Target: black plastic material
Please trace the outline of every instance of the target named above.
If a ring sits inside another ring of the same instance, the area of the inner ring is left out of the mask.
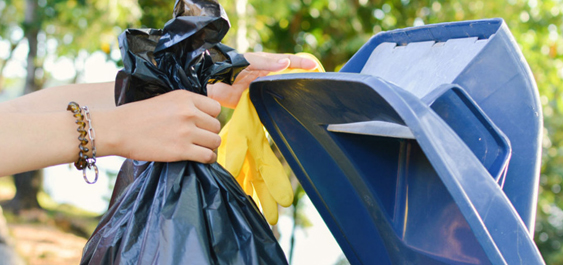
[[[284,254],[267,223],[250,197],[246,195],[232,176],[218,164],[203,164],[191,161],[167,163],[126,160],[120,172],[109,209],[84,248],[81,264],[287,264]],[[231,84],[238,73],[248,65],[245,59],[232,49],[219,43],[229,28],[229,23],[221,6],[215,1],[178,1],[175,6],[175,18],[168,22],[162,30],[127,30],[119,38],[125,68],[119,72],[116,82],[116,103],[119,105],[148,98],[177,89],[183,89],[206,95],[206,83],[221,81]]]
[[[287,264],[283,253],[265,220],[259,213],[251,199],[245,195],[231,175],[217,164],[203,164],[191,162],[161,163],[136,161],[133,166],[140,174],[123,192],[103,218],[84,249],[81,264],[283,264]]]
[[[119,36],[119,43],[123,59],[124,67],[118,74],[116,80],[116,104],[120,105],[148,98],[177,89],[183,89],[206,95],[206,84],[220,81],[231,84],[235,78],[248,64],[244,57],[231,48],[220,43],[230,26],[225,13],[221,6],[214,1],[204,0],[189,1],[185,0],[178,0],[175,6],[175,18],[167,22],[163,29],[129,29]],[[199,16],[184,16],[191,14],[199,14]]]

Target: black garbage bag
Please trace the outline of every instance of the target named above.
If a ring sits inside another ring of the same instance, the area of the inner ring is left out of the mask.
[[[246,195],[232,176],[218,164],[203,164],[191,161],[168,163],[126,160],[119,174],[118,181],[108,212],[103,216],[98,226],[84,248],[81,264],[287,264],[284,254],[265,220],[250,197]],[[206,95],[206,83],[220,81],[232,84],[237,74],[249,63],[232,49],[219,43],[229,28],[229,23],[221,6],[213,0],[177,0],[174,9],[175,18],[169,21],[162,30],[126,30],[119,38],[124,64],[116,79],[116,104],[123,104],[152,97],[176,89],[184,89]]]

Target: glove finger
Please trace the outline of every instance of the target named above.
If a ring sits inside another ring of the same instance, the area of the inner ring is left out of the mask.
[[[278,214],[277,209],[278,205],[272,196],[269,190],[261,176],[256,164],[252,156],[247,156],[246,160],[250,169],[246,178],[247,180],[251,182],[258,197],[258,200],[261,206],[262,212],[268,222],[272,225],[277,224]]]
[[[260,211],[263,211],[261,210],[262,208],[258,195],[255,189],[253,187],[252,191],[252,195],[250,195],[252,198],[254,202]]]
[[[257,167],[259,174],[255,175],[252,175],[252,177],[260,178],[265,184],[265,186],[275,201],[284,207],[289,207],[293,202],[293,189],[283,166],[276,156],[271,148],[263,130],[261,130],[261,133],[256,135],[249,148],[249,152],[252,158],[250,161],[254,163],[249,165]]]
[[[269,192],[277,203],[284,207],[289,207],[293,203],[294,197],[293,190],[287,174],[285,174],[285,171],[280,171],[275,167],[271,167],[268,165],[262,165],[259,169],[261,175],[263,179],[264,184],[269,191]]]
[[[217,150],[217,163],[218,163],[226,169],[227,152],[226,151],[226,143],[228,139],[228,130],[230,122],[227,122],[220,132],[219,135],[221,138],[221,143]],[[226,170],[228,171],[232,174],[228,169]]]
[[[263,214],[266,219],[271,226],[277,224],[278,218],[278,205],[274,199],[269,192],[263,181],[253,181],[252,183],[255,188],[260,204]]]
[[[247,116],[248,108],[248,103],[244,103],[248,97],[248,91],[241,96],[241,101],[236,107],[230,120],[227,125],[227,129],[225,132],[226,137],[222,139],[220,149],[225,155],[224,166],[233,176],[237,176],[240,172],[248,149],[248,142],[251,136],[248,130],[248,120]]]
[[[235,178],[243,190],[246,194],[251,196],[253,195],[253,191],[252,184],[249,179],[250,169],[248,162],[245,161],[240,172],[238,176],[235,177]]]

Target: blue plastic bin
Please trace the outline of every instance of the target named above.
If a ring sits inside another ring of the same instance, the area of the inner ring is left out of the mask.
[[[353,264],[543,264],[543,260],[532,239],[538,185],[541,145],[542,115],[534,80],[507,27],[501,19],[493,19],[431,25],[380,33],[363,46],[338,73],[315,73],[272,76],[259,79],[251,85],[250,96],[261,119],[349,260]]]

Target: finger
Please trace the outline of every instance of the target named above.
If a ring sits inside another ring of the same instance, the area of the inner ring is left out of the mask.
[[[232,108],[236,108],[242,93],[250,86],[250,83],[254,81],[257,77],[265,76],[271,72],[267,71],[251,71],[244,69],[237,77],[235,82],[232,86],[222,83],[218,83],[214,84],[211,88],[211,92],[210,96],[214,99],[218,101],[225,107]]]
[[[247,69],[251,71],[261,70],[266,71],[270,71],[274,72],[283,70],[289,67],[292,68],[299,68],[308,70],[316,68],[318,66],[316,62],[309,58],[301,57],[296,55],[290,54],[257,53],[246,53],[245,57],[250,64]]]
[[[309,55],[305,56],[305,54],[301,55],[288,54],[288,59],[290,60],[290,64],[287,68],[295,68],[300,69],[311,70],[316,68],[319,66],[316,60],[315,60],[311,58],[315,58],[311,55]]]
[[[219,120],[216,118],[208,115],[208,114],[201,112],[197,112],[196,114],[195,125],[199,128],[217,134],[219,133],[221,129],[221,125]]]
[[[193,145],[194,144],[212,150],[216,149],[220,146],[221,140],[220,136],[217,134],[213,133],[209,131],[199,129],[193,131],[191,137]]]
[[[261,77],[268,75],[271,71],[262,70],[258,70],[244,69],[238,77],[237,75],[236,83],[239,84],[248,84],[244,86],[245,88],[246,89],[250,83],[256,79],[256,78]]]
[[[195,94],[191,95],[193,96],[193,102],[195,107],[207,114],[213,117],[217,117],[220,114],[221,110],[221,106],[219,102],[215,100],[205,96],[193,93]]]
[[[203,147],[196,145],[192,145],[191,147],[186,150],[186,153],[184,159],[185,160],[193,161],[203,163],[214,163],[216,160],[216,154],[211,149]]]

